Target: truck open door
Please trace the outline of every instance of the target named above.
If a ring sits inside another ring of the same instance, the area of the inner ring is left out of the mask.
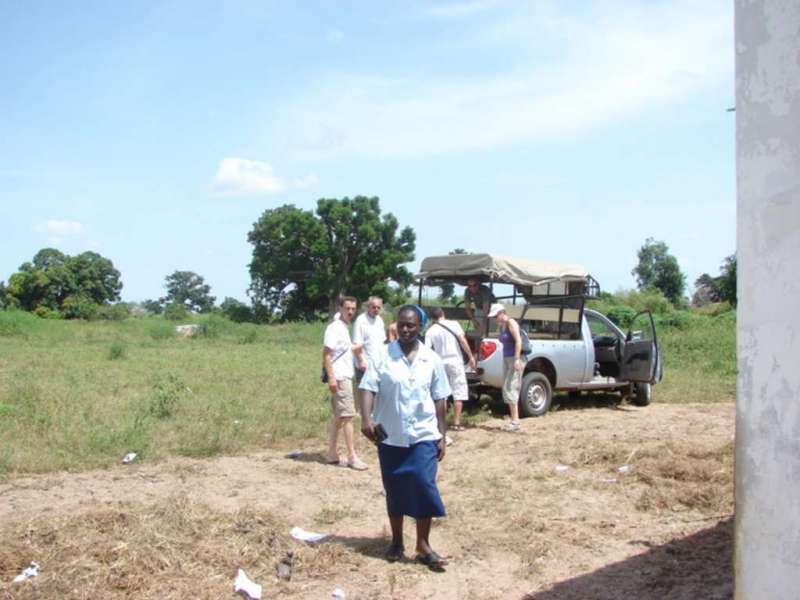
[[[653,318],[650,311],[642,311],[635,316],[626,337],[621,368],[621,379],[628,381],[655,384],[661,380],[662,372],[660,350]]]

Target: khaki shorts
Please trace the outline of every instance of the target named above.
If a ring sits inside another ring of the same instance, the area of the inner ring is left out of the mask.
[[[448,380],[451,388],[453,399],[457,401],[468,401],[469,395],[465,372],[463,364],[446,361],[443,363]]]
[[[331,404],[333,413],[335,417],[353,417],[356,415],[355,402],[353,392],[353,388],[351,379],[337,380],[338,390],[336,394],[331,395]]]

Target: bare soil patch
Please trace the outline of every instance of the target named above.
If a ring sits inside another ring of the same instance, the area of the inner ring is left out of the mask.
[[[232,583],[237,566],[264,586],[264,598],[330,598],[335,587],[345,589],[348,599],[416,599],[423,598],[548,600],[570,598],[732,598],[733,403],[716,404],[582,407],[524,421],[522,433],[502,433],[499,418],[457,433],[440,468],[440,488],[449,516],[434,523],[433,546],[451,561],[445,573],[434,573],[413,562],[413,522],[407,522],[407,560],[390,565],[381,557],[389,536],[376,453],[364,440],[360,448],[371,469],[361,472],[325,465],[321,446],[304,442],[300,459],[285,458],[292,447],[272,448],[244,455],[207,460],[174,459],[157,464],[136,463],[104,471],[15,478],[0,484],[0,598],[233,598]],[[332,535],[328,541],[312,546],[292,540],[288,531],[295,526]],[[294,553],[292,580],[278,580],[275,566],[289,551]],[[41,565],[40,576],[22,583],[10,582],[32,559]]]

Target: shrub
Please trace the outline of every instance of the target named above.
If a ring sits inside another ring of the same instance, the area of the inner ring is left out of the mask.
[[[659,324],[663,326],[676,328],[677,329],[687,329],[694,321],[696,317],[689,311],[675,311],[659,318]]]
[[[129,317],[131,313],[129,305],[122,303],[99,306],[95,314],[95,318],[105,320],[116,321],[123,320]]]
[[[34,311],[34,314],[38,317],[46,319],[57,319],[61,318],[61,314],[57,311],[43,305],[38,305]]]
[[[154,385],[154,392],[150,399],[149,408],[149,413],[157,418],[162,419],[172,416],[182,397],[188,390],[185,384],[181,381],[179,377],[173,374],[169,374]]]
[[[81,319],[88,320],[93,318],[96,314],[98,309],[98,305],[86,297],[80,296],[69,296],[63,302],[61,308],[62,316],[67,319]]]
[[[225,316],[232,321],[238,323],[254,321],[255,317],[252,309],[242,302],[233,298],[226,297],[220,306],[220,309]]]
[[[110,344],[107,355],[109,360],[117,360],[125,357],[126,353],[126,347],[125,343],[121,340],[115,340]]]
[[[174,337],[176,332],[173,325],[166,322],[160,321],[151,323],[148,327],[148,333],[151,338],[155,340],[159,340],[168,339]]]
[[[624,329],[630,326],[637,313],[638,312],[629,306],[621,305],[617,305],[609,308],[606,314],[607,314],[608,318],[620,327]]]
[[[36,324],[36,317],[24,311],[18,310],[2,310],[0,313],[0,336],[25,336]]]
[[[183,304],[177,303],[172,303],[167,305],[164,311],[164,316],[168,319],[174,321],[179,321],[188,318],[189,314],[188,310]]]

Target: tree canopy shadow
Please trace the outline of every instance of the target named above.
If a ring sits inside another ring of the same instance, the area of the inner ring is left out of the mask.
[[[522,600],[569,600],[576,599],[617,600],[625,598],[669,600],[693,600],[697,598],[721,600],[733,598],[733,518],[730,517],[708,528],[689,536],[656,546],[644,541],[631,541],[631,545],[640,545],[650,548],[646,552],[586,574],[552,585],[546,590],[527,594]]]

